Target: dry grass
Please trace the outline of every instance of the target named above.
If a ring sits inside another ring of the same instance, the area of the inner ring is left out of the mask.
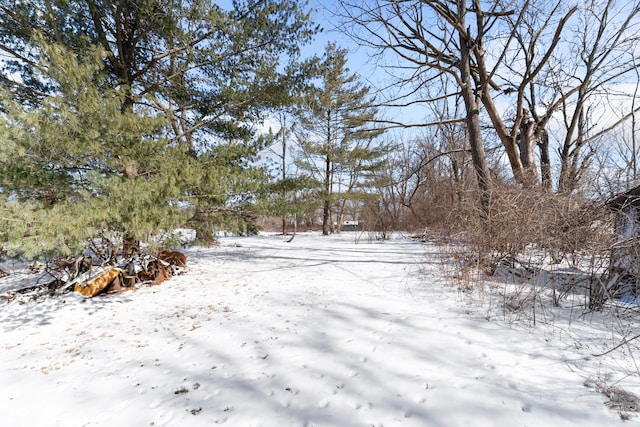
[[[498,270],[506,268],[515,273],[518,269],[526,276],[541,268],[543,264],[552,265],[563,265],[575,268],[588,269],[594,274],[602,271],[603,263],[608,257],[613,238],[610,215],[604,206],[578,196],[560,196],[537,189],[523,189],[499,188],[492,193],[488,209],[484,210],[478,205],[468,204],[452,211],[445,231],[449,237],[444,255],[450,260],[452,272],[448,272],[458,287],[463,288],[473,287],[483,280],[471,270],[478,270],[486,276],[494,276]],[[554,300],[556,305],[567,290],[555,288]],[[513,307],[522,305],[516,302]],[[595,279],[593,287],[598,285]]]
[[[597,377],[599,378],[587,380],[584,386],[595,389],[598,392],[604,394],[608,399],[605,403],[606,406],[618,413],[621,419],[628,420],[637,413],[640,412],[640,398],[637,396],[617,386],[607,384],[604,379]]]
[[[610,255],[613,242],[613,218],[603,205],[575,196],[559,196],[536,189],[502,189],[493,193],[489,207],[483,211],[478,205],[467,205],[453,211],[441,238],[442,270],[450,283],[485,310],[487,318],[498,316],[508,321],[529,322],[534,327],[539,323],[549,324],[554,322],[557,307],[565,307],[567,316],[580,318],[595,309],[611,309],[607,317],[613,331],[618,330],[624,336],[632,336],[621,319],[631,316],[638,317],[638,308],[620,305],[605,299],[606,305],[602,304],[600,291],[608,276]],[[640,398],[619,387],[598,379],[584,384],[607,396],[606,406],[617,412],[622,419],[629,419],[640,411]]]

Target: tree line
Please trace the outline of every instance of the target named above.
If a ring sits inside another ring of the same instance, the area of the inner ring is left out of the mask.
[[[290,0],[236,0],[228,7],[211,0],[0,0],[0,238],[6,249],[27,254],[79,252],[88,239],[117,237],[135,249],[138,241],[180,226],[195,228],[200,240],[209,240],[214,228],[251,228],[257,214],[282,215],[284,234],[287,220],[315,222],[317,213],[326,235],[350,213],[381,229],[416,228],[447,220],[453,208],[478,201],[483,218],[501,188],[531,188],[562,195],[608,193],[636,183],[635,95],[638,82],[637,51],[640,4],[610,0],[591,0],[578,5],[562,0],[549,4],[520,0],[515,2],[467,0],[444,1],[339,1],[333,13],[349,36],[379,58],[387,76],[387,91],[369,86],[347,67],[348,51],[331,42],[318,55],[302,56],[302,50],[321,30],[308,4]],[[423,105],[426,112],[409,139],[393,129],[415,129],[416,123],[389,120],[383,114],[396,108]],[[257,162],[259,152],[277,146],[275,165]],[[259,133],[259,126],[273,117],[280,123],[276,133]]]

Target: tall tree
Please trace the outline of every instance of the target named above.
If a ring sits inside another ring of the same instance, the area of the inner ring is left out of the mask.
[[[557,77],[561,79],[561,84],[555,107],[562,112],[562,125],[564,132],[558,151],[561,162],[557,186],[559,192],[570,193],[578,188],[582,177],[586,172],[595,153],[595,149],[591,143],[615,122],[608,113],[597,112],[598,104],[609,95],[615,95],[615,85],[632,82],[637,78],[638,57],[637,46],[640,39],[638,32],[640,25],[640,1],[624,2],[616,0],[591,0],[584,3],[580,11],[580,19],[574,29],[577,38],[569,40],[569,49],[580,53],[564,63]],[[602,117],[603,121],[608,121],[607,126],[597,128],[596,117]]]
[[[279,164],[275,168],[276,175],[265,189],[266,200],[261,200],[265,215],[277,215],[281,217],[282,234],[286,236],[288,220],[293,219],[294,231],[290,241],[295,237],[298,219],[314,205],[313,182],[307,175],[302,175],[291,169],[294,165],[290,158],[296,144],[294,128],[296,105],[300,104],[301,98],[309,88],[310,78],[315,72],[319,58],[314,56],[304,61],[297,63],[286,72],[287,78],[270,83],[272,87],[278,87],[276,91],[279,95],[279,102],[273,106],[272,113],[278,120],[279,129],[272,139],[273,144],[270,148],[271,154],[275,155]]]
[[[356,74],[351,74],[346,66],[347,58],[347,51],[329,43],[326,47],[324,55],[319,65],[318,85],[307,93],[302,102],[302,107],[299,111],[300,125],[298,136],[302,150],[298,165],[310,172],[320,183],[322,190],[321,195],[323,202],[323,234],[329,234],[333,230],[332,211],[333,206],[344,206],[344,203],[336,204],[341,199],[352,197],[357,184],[361,182],[366,171],[380,166],[380,161],[386,152],[384,147],[373,145],[374,138],[382,133],[372,126],[377,111],[373,106],[373,100],[369,94],[370,88],[359,82]],[[342,209],[338,209],[337,220],[342,219]]]
[[[559,112],[564,115],[564,140],[560,149],[561,167],[558,188],[569,192],[587,165],[590,153],[582,154],[591,139],[587,109],[595,95],[620,82],[635,69],[633,46],[637,45],[638,3],[613,0],[594,0],[577,6],[558,0],[549,5],[523,0],[517,2],[465,0],[447,2],[426,0],[383,1],[375,0],[358,2],[341,0],[346,21],[354,26],[352,34],[361,44],[394,56],[401,64],[391,67],[395,87],[401,93],[393,101],[394,106],[419,102],[431,102],[442,98],[463,99],[472,153],[482,189],[483,165],[482,141],[471,118],[483,108],[492,125],[490,136],[500,141],[510,164],[514,180],[523,185],[535,185],[538,181],[534,148],[539,145],[543,183],[550,188],[549,120]],[[425,98],[423,88],[436,84],[443,74],[455,82],[456,90]],[[507,110],[498,106],[507,104]]]
[[[184,202],[184,185],[197,170],[185,152],[161,137],[166,122],[157,118],[146,108],[122,113],[123,93],[106,87],[100,79],[103,53],[97,49],[86,51],[82,60],[59,45],[50,45],[42,49],[42,72],[56,91],[39,101],[38,108],[26,108],[5,96],[2,100],[5,110],[0,120],[0,191],[3,195],[0,220],[7,235],[8,250],[28,254],[62,254],[77,253],[91,238],[102,234],[110,238],[127,233],[137,239],[143,239],[153,233],[174,228],[186,219],[179,203]]]
[[[313,36],[315,28],[309,21],[309,15],[293,0],[259,0],[235,1],[229,11],[207,0],[43,0],[24,1],[0,0],[0,50],[7,59],[0,64],[0,82],[13,97],[22,101],[25,106],[43,105],[49,94],[59,90],[57,83],[40,66],[44,45],[60,45],[81,57],[97,46],[103,53],[103,66],[92,78],[92,83],[105,89],[118,91],[119,111],[124,116],[142,111],[165,122],[149,140],[164,140],[167,147],[188,154],[199,170],[182,189],[195,207],[194,222],[212,221],[212,216],[224,217],[245,199],[237,194],[251,189],[261,172],[247,171],[251,158],[262,145],[253,133],[254,125],[261,120],[264,109],[280,102],[279,89],[286,78],[282,66],[290,59],[294,61],[301,45]],[[135,178],[152,166],[142,157],[121,171],[124,177]],[[140,135],[132,135],[129,144],[135,144]]]
[[[287,241],[291,242],[296,235],[298,219],[302,217],[304,213],[318,204],[315,192],[315,182],[305,173],[299,174],[297,169],[293,169],[295,165],[291,160],[291,154],[294,150],[295,139],[293,130],[293,126],[289,126],[287,120],[292,120],[290,109],[281,108],[278,112],[280,129],[275,138],[276,145],[270,149],[277,159],[276,175],[266,190],[267,194],[264,206],[265,213],[269,215],[277,215],[281,217],[282,236],[286,236],[288,225],[292,219],[294,228],[292,237]]]
[[[105,66],[110,84],[128,91],[124,107],[138,102],[141,96],[150,96],[160,109],[174,113],[189,112],[196,115],[185,128],[176,131],[176,136],[188,136],[206,124],[217,123],[223,114],[248,113],[256,104],[255,99],[265,100],[269,87],[259,90],[280,64],[282,52],[295,57],[301,45],[310,40],[316,29],[309,23],[309,15],[293,0],[235,0],[230,11],[208,0],[39,0],[28,1],[0,0],[0,48],[7,60],[2,63],[2,83],[36,100],[47,87],[34,66],[41,52],[34,39],[39,33],[46,43],[61,44],[79,53],[88,46],[100,46],[105,52]],[[248,99],[244,96],[250,91],[253,96]]]
[[[560,164],[556,187],[559,192],[569,193],[577,189],[595,154],[594,140],[603,135],[603,130],[612,130],[618,123],[609,110],[607,114],[599,113],[597,105],[611,96],[616,97],[615,85],[635,81],[637,68],[634,47],[638,43],[637,29],[640,10],[638,2],[620,2],[616,0],[596,0],[569,7],[565,1],[559,1],[550,7],[525,0],[519,9],[522,13],[508,17],[511,38],[507,42],[514,46],[504,56],[503,66],[496,73],[496,78],[506,95],[512,96],[514,108],[523,112],[515,115],[521,131],[516,137],[528,150],[520,149],[521,158],[533,158],[533,148],[538,145],[541,167],[542,185],[550,190],[552,186],[550,137],[555,136],[559,142],[558,153]],[[551,124],[555,121],[560,130],[553,132]],[[596,126],[598,122],[609,121],[605,126]]]
[[[478,26],[481,22],[474,19],[473,9],[468,7],[465,0],[458,0],[445,3],[437,1],[371,1],[359,2],[340,0],[346,20],[353,25],[351,35],[361,44],[381,53],[395,55],[400,61],[399,65],[390,65],[390,73],[399,92],[387,103],[392,106],[405,106],[417,103],[446,99],[450,102],[462,101],[465,107],[463,117],[451,117],[446,120],[465,122],[468,130],[468,140],[479,186],[484,204],[488,203],[488,192],[492,184],[483,142],[480,112],[482,93],[477,77],[476,51],[483,49],[483,41],[480,37]],[[438,93],[437,97],[426,99],[415,95],[444,76],[454,81],[456,90],[450,92]],[[426,126],[440,124],[436,122],[422,124]]]

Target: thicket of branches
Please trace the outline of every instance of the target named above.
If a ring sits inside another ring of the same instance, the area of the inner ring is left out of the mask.
[[[381,170],[375,196],[363,205],[363,215],[380,230],[407,229],[414,232],[445,236],[465,248],[464,262],[492,275],[501,267],[556,265],[582,266],[589,260],[594,282],[587,287],[587,298],[600,293],[595,273],[605,273],[613,239],[613,215],[604,207],[607,199],[638,184],[636,121],[639,81],[637,44],[640,25],[640,3],[611,0],[593,0],[579,4],[559,0],[547,5],[526,0],[514,2],[466,0],[442,1],[341,1],[336,13],[344,19],[344,28],[357,43],[370,49],[388,73],[387,85],[395,90],[380,103],[386,108],[424,106],[424,118],[415,120],[380,120],[388,128],[407,129],[424,128],[422,134],[402,144],[403,149],[395,153],[386,172]]]

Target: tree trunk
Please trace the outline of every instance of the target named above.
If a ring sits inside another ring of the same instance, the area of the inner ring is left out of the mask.
[[[336,222],[337,223],[336,228],[336,233],[341,233],[342,230],[342,226],[344,222],[344,205],[342,205],[336,216],[337,217]]]
[[[294,215],[293,232],[291,236],[286,242],[289,243],[295,238],[297,231],[297,217],[295,213]]]
[[[533,132],[535,123],[531,120],[525,110],[524,118],[521,123],[519,138],[519,144],[520,158],[523,170],[523,185],[528,186],[535,186],[538,182],[537,166],[536,164],[534,147],[535,149],[534,137]]]
[[[468,132],[469,142],[473,163],[476,173],[479,188],[481,192],[481,202],[483,210],[486,214],[488,210],[490,199],[490,179],[488,166],[483,145],[480,122],[479,105],[474,93],[474,89],[472,85],[470,62],[471,58],[467,37],[461,33],[460,38],[461,51],[460,66],[459,66],[462,83],[462,96],[465,104],[466,112],[466,123]],[[464,22],[465,6],[463,1],[458,13],[462,14],[460,22]]]
[[[329,235],[331,230],[330,225],[330,201],[326,198],[324,202],[323,215],[323,235]]]
[[[330,234],[331,228],[330,219],[331,221],[331,203],[330,198],[331,194],[331,161],[329,155],[327,155],[326,160],[325,168],[324,193],[323,222],[323,235],[327,235]]]
[[[540,170],[542,183],[542,187],[546,190],[551,190],[552,186],[551,165],[549,149],[549,140],[548,135],[545,129],[540,130],[536,131],[537,136],[536,137],[540,153]]]
[[[331,140],[332,136],[331,115],[331,110],[328,110],[326,116],[326,152],[325,165],[324,188],[324,198],[323,221],[323,235],[329,235],[332,227],[330,223],[331,217],[330,213],[331,207],[331,201],[332,175],[331,171],[332,159],[332,147]]]
[[[575,190],[578,186],[578,166],[580,159],[581,150],[585,143],[585,137],[586,121],[584,109],[579,106],[575,111],[579,118],[573,120],[568,130],[562,149],[559,151],[561,159],[561,168],[558,183],[558,192],[561,194],[568,194]],[[577,133],[574,141],[572,136]]]
[[[491,86],[495,86],[484,57],[485,51],[483,39],[485,35],[484,21],[486,16],[482,9],[480,0],[473,0],[473,10],[475,14],[478,34],[476,39],[473,39],[467,30],[466,39],[467,43],[473,46],[473,52],[476,65],[476,71],[474,75],[478,77],[479,83],[476,88],[479,100],[484,106],[496,133],[504,147],[516,182],[523,185],[529,185],[534,181],[531,168],[526,169],[523,165],[517,141],[517,136],[507,129],[499,111],[494,102],[489,89]],[[461,57],[471,57],[471,47],[461,42]],[[466,1],[460,1],[458,5],[459,13],[464,14],[466,10]],[[465,33],[459,31],[462,38]],[[463,18],[458,22],[465,23]],[[521,130],[520,126],[516,124],[517,129]]]
[[[284,185],[286,178],[286,154],[287,146],[286,117],[284,113],[281,113],[282,139],[282,153],[281,157],[282,161],[281,168],[282,166],[282,181]],[[285,236],[286,234],[286,213],[282,213],[282,235]],[[287,191],[283,186],[281,193],[281,199],[284,204]]]

